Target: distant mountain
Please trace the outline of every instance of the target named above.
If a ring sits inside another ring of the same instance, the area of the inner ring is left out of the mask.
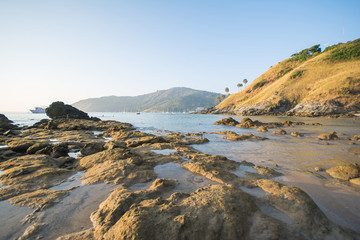
[[[217,104],[216,99],[220,94],[216,93],[191,89],[189,88],[178,87],[165,90],[163,90],[152,93],[132,97],[128,96],[109,96],[97,98],[93,98],[82,100],[72,104],[72,106],[87,112],[144,112],[142,111],[151,112],[182,112],[193,111],[199,108],[206,108],[214,106]]]

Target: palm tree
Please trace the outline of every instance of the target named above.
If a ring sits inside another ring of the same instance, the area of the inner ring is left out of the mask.
[[[239,91],[240,91],[239,88],[240,88],[244,85],[240,83],[237,84],[238,90]]]
[[[248,80],[246,79],[244,79],[243,82],[246,88],[246,84],[248,83]]]
[[[225,89],[226,94],[227,93],[229,93],[229,88],[227,86]]]

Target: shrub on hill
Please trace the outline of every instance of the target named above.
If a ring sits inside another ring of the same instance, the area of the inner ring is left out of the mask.
[[[252,88],[254,90],[255,90],[262,87],[267,83],[269,82],[264,79],[262,79],[262,80],[255,84]]]
[[[299,70],[295,71],[295,72],[291,74],[290,79],[294,79],[299,77],[303,74],[304,70]]]
[[[290,56],[292,57],[288,59],[288,62],[296,61],[303,62],[314,56],[315,56],[322,52],[321,51],[320,44],[318,44],[303,50]]]
[[[346,44],[341,43],[336,45],[331,46],[325,49],[325,51],[329,51],[332,50],[332,52],[324,59],[333,62],[335,62],[351,60],[359,60],[360,58],[360,38],[356,40],[351,42],[344,43]]]

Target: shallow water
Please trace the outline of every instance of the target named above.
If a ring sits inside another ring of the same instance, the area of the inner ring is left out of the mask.
[[[329,219],[338,224],[352,229],[360,233],[360,189],[349,186],[335,180],[328,180],[320,179],[312,175],[296,171],[287,172],[286,177],[277,179],[281,182],[295,186],[300,188],[310,195],[313,200],[326,215]]]
[[[42,235],[43,239],[55,239],[58,237],[63,235],[81,231],[92,227],[92,224],[90,220],[90,214],[94,211],[98,209],[100,203],[106,199],[112,190],[116,189],[116,186],[108,184],[97,184],[93,185],[85,185],[75,189],[70,192],[69,196],[65,197],[61,202],[48,209],[45,210],[45,215],[43,221],[46,225],[43,230],[38,234]]]
[[[70,152],[69,151],[68,156],[74,158],[78,158],[79,155],[81,155],[81,151],[76,151],[78,152]]]
[[[26,216],[32,212],[34,210],[26,207],[19,207],[12,205],[5,201],[0,201],[0,239],[16,239],[20,237],[28,226],[30,225],[26,224],[23,224],[22,221]]]
[[[153,152],[164,155],[171,154],[175,153],[177,150],[173,149],[164,149],[160,150],[152,150]]]
[[[75,187],[81,186],[82,184],[81,176],[85,175],[85,173],[81,172],[77,172],[77,173],[71,176],[64,182],[49,189],[54,190],[62,190],[69,189]]]

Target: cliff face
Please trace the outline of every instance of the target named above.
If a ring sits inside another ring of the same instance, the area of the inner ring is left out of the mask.
[[[304,50],[283,61],[272,67],[240,92],[231,95],[218,105],[211,111],[225,112],[246,115],[275,114],[282,114],[306,116],[313,116],[337,114],[351,113],[355,113],[360,110],[360,38],[354,41],[329,47],[322,52],[317,46]]]

